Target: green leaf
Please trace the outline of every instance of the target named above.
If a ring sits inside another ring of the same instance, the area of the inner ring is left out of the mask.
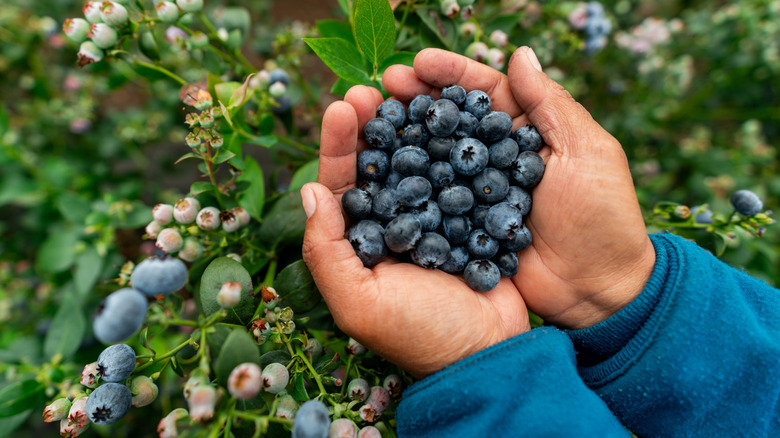
[[[205,182],[199,181],[201,182],[196,182],[192,183],[190,190],[190,194],[193,196],[209,191],[213,190],[215,188],[213,184],[209,182]]]
[[[456,28],[453,20],[443,17],[439,12],[439,8],[432,6],[420,7],[415,8],[415,12],[424,23],[437,38],[443,43],[446,48],[451,49],[454,45],[457,38]]]
[[[289,394],[297,401],[302,402],[310,400],[307,392],[305,388],[304,378],[303,374],[300,374],[294,378],[292,388]]]
[[[215,370],[218,382],[223,386],[226,386],[229,375],[236,366],[242,363],[249,362],[260,364],[260,354],[256,341],[242,328],[235,328],[227,338],[220,352],[215,364]]]
[[[317,180],[319,160],[315,159],[307,163],[296,171],[291,180],[289,190],[292,191],[299,190],[305,184],[309,182],[313,182]]]
[[[190,152],[180,157],[174,164],[177,164],[182,161],[189,158],[201,158],[199,154],[194,153]]]
[[[220,257],[212,261],[203,273],[198,293],[202,311],[208,317],[222,309],[217,300],[217,296],[223,284],[230,281],[237,281],[242,285],[241,298],[238,304],[229,310],[224,322],[245,324],[249,323],[255,309],[255,303],[251,277],[247,270],[238,262],[228,257]]]
[[[410,52],[397,52],[384,59],[382,63],[379,68],[379,71],[382,72],[388,67],[392,65],[401,64],[409,66],[413,66],[413,62],[416,55],[416,53]]]
[[[87,322],[79,302],[71,293],[64,296],[64,297],[47,333],[44,343],[44,355],[50,359],[60,353],[66,361],[70,357],[78,350],[87,327]]]
[[[18,414],[3,418],[0,418],[0,437],[3,437],[12,435],[14,431],[24,424],[24,423],[33,411],[34,409],[29,410],[25,411]]]
[[[259,365],[263,368],[267,366],[272,363],[280,363],[286,366],[288,365],[292,358],[288,351],[284,350],[273,350],[262,355],[260,359]]]
[[[316,371],[320,374],[329,374],[340,366],[341,362],[337,354],[326,354],[318,360],[313,365]]]
[[[340,38],[304,38],[304,40],[323,62],[338,76],[348,81],[356,83],[362,83],[369,80],[369,76],[364,67],[363,62],[356,46]]]
[[[225,106],[220,100],[219,102],[220,108],[223,116],[228,123],[230,127],[234,126],[229,112],[227,108]]]
[[[299,245],[302,240],[306,219],[307,219],[302,207],[300,193],[296,191],[283,194],[264,218],[258,233],[260,240],[268,246],[272,246],[277,243],[290,244],[295,244]]]
[[[206,337],[211,353],[214,357],[218,356],[228,336],[230,335],[231,331],[228,327],[218,325],[211,328],[207,331],[207,337]]]
[[[247,143],[254,144],[267,147],[273,147],[278,141],[277,137],[273,135],[264,135],[260,136],[256,136],[247,138]]]
[[[238,82],[234,81],[224,82],[215,84],[215,90],[217,94],[217,99],[222,102],[230,102],[230,100],[233,95],[239,88],[242,84]]]
[[[344,96],[348,90],[352,87],[357,84],[352,83],[343,79],[339,78],[333,85],[330,90],[330,93],[338,95]]]
[[[37,407],[37,405],[44,401],[46,385],[33,379],[15,381],[0,390],[0,418],[7,418],[21,413],[27,410]]]
[[[248,85],[250,80],[254,73],[248,75],[244,83],[239,86],[231,95],[229,100],[228,109],[236,108],[242,106],[247,99],[247,95]],[[254,91],[250,91],[251,94]]]
[[[217,153],[213,159],[213,164],[220,164],[231,159],[237,155],[226,148],[221,148]]]
[[[91,211],[91,206],[89,201],[74,193],[68,192],[62,192],[57,198],[57,207],[65,220],[75,225],[83,225],[86,218]]]
[[[396,35],[394,14],[387,0],[357,0],[355,7],[354,24],[356,38],[358,45],[371,63],[377,68],[386,57],[392,52],[395,42]]]
[[[351,12],[349,4],[349,0],[338,0],[339,5],[343,13],[347,16],[351,16]]]
[[[69,230],[60,230],[54,232],[48,236],[39,249],[36,260],[36,270],[42,273],[56,273],[61,272],[71,267],[75,260],[76,245],[78,244],[79,231],[74,229]]]
[[[274,283],[274,287],[280,295],[280,301],[282,305],[291,307],[295,313],[303,313],[311,310],[321,301],[322,297],[317,289],[311,274],[303,260],[299,260],[288,265],[278,273]]]
[[[316,22],[317,29],[321,37],[326,38],[340,38],[348,41],[354,44],[356,44],[354,35],[349,24],[339,20],[328,19],[326,20],[320,20]]]
[[[265,194],[265,185],[264,176],[261,168],[255,159],[251,157],[247,157],[244,162],[245,164],[245,169],[237,179],[238,182],[245,181],[249,183],[249,187],[238,196],[238,204],[245,209],[251,217],[259,221],[262,220]]]
[[[77,257],[75,271],[73,277],[76,295],[81,298],[88,296],[95,284],[99,278],[103,268],[103,258],[95,246],[91,246]]]

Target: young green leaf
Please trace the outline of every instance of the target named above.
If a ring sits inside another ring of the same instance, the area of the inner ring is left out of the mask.
[[[245,161],[245,169],[238,178],[238,182],[247,181],[250,185],[246,190],[239,195],[238,199],[239,205],[245,209],[255,220],[261,221],[265,195],[265,184],[263,172],[258,163],[252,157],[247,157]]]
[[[20,413],[35,407],[44,400],[46,385],[33,379],[27,379],[14,382],[0,389],[0,418],[6,418]]]
[[[307,163],[295,172],[290,183],[289,191],[300,190],[305,183],[317,181],[319,160],[315,159]]]
[[[354,25],[355,34],[358,46],[377,70],[381,63],[392,51],[395,43],[396,33],[394,16],[388,0],[357,0],[355,8]]]
[[[369,74],[364,70],[363,62],[356,46],[340,38],[304,38],[304,40],[323,62],[337,75],[341,78],[354,83],[363,83],[369,80]]]
[[[68,359],[77,351],[86,330],[87,322],[80,305],[76,299],[70,294],[66,294],[51,324],[51,328],[47,333],[44,343],[44,352],[47,358],[51,358],[60,353],[64,359]]]

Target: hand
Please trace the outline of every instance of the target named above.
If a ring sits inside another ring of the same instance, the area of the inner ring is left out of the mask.
[[[446,273],[388,259],[369,269],[364,267],[345,237],[345,222],[340,204],[341,194],[355,186],[357,153],[367,147],[359,137],[366,122],[375,117],[376,108],[382,101],[382,95],[375,89],[357,85],[346,94],[345,101],[331,104],[323,116],[318,183],[306,184],[301,191],[304,208],[308,216],[303,245],[303,257],[338,326],[345,332],[372,350],[419,378],[426,376],[495,343],[529,330],[528,314],[520,294],[511,279],[502,279],[496,288],[487,293],[474,292],[458,277]],[[397,90],[402,84],[393,84]]]
[[[437,49],[422,50],[415,58],[414,67],[396,66],[387,69],[383,76],[385,88],[400,100],[407,101],[419,94],[437,95],[442,87],[457,83],[468,90],[481,89],[491,95],[493,109],[509,113],[514,118],[514,128],[530,123],[536,127],[547,144],[540,152],[546,164],[546,171],[541,183],[533,190],[533,209],[525,222],[534,237],[532,246],[519,254],[519,272],[512,280],[530,309],[550,322],[568,328],[584,328],[605,319],[628,304],[643,288],[652,271],[655,261],[655,252],[647,235],[625,155],[619,142],[594,121],[588,112],[572,98],[568,92],[542,72],[538,61],[531,48],[523,47],[515,52],[509,62],[508,76],[465,57]]]

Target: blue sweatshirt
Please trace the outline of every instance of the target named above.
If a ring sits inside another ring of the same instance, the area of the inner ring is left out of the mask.
[[[780,291],[725,264],[691,242],[669,234],[650,235],[656,252],[656,267],[642,292],[628,305],[610,318],[586,329],[564,331],[551,327],[537,328],[490,347],[410,386],[396,412],[398,434],[402,437],[556,436],[625,437],[631,432],[642,437],[722,437],[727,436],[780,437]]]

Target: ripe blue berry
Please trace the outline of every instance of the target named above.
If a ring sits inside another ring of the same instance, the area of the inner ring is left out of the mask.
[[[431,135],[423,124],[416,123],[406,126],[402,134],[401,141],[401,146],[408,146],[408,145],[420,147],[422,148],[426,146]]]
[[[464,270],[464,279],[469,286],[474,290],[480,292],[486,292],[493,289],[500,282],[500,272],[497,266],[489,260],[473,260],[469,262]]]
[[[422,235],[422,224],[413,214],[405,213],[400,215],[388,223],[385,230],[384,237],[385,243],[390,250],[397,253],[401,253],[411,250],[420,239]]]
[[[439,207],[443,213],[451,215],[462,215],[469,211],[474,206],[474,195],[469,188],[459,185],[451,185],[442,189],[437,200]]]
[[[513,239],[509,240],[500,240],[500,245],[508,250],[513,252],[517,252],[522,251],[526,249],[531,246],[532,240],[532,236],[529,229],[527,227],[523,227],[523,228],[517,231]]]
[[[472,114],[466,111],[461,111],[459,115],[459,122],[453,135],[455,139],[459,140],[463,138],[471,137],[474,133],[480,121]]]
[[[491,236],[483,229],[477,229],[471,232],[466,243],[466,247],[472,259],[488,259],[493,257],[499,251],[499,241]]]
[[[149,296],[166,295],[173,293],[180,289],[187,283],[188,275],[188,270],[186,266],[180,259],[171,257],[150,257],[138,264],[134,269],[131,276],[131,283],[134,288]]]
[[[352,188],[343,193],[341,200],[342,206],[346,214],[351,218],[357,220],[370,218],[372,208],[372,198],[368,191],[357,188]]]
[[[439,266],[439,269],[451,274],[455,274],[463,272],[470,259],[469,252],[465,246],[455,246],[451,248],[449,257],[445,263]]]
[[[386,178],[390,171],[390,160],[386,153],[378,149],[368,149],[363,151],[359,154],[357,159],[358,171],[358,176],[365,180],[378,181]]]
[[[309,400],[302,404],[296,413],[293,425],[292,434],[292,438],[327,438],[331,423],[328,410],[325,404],[317,400]]]
[[[126,344],[116,344],[108,347],[102,351],[97,360],[97,373],[103,381],[110,382],[120,382],[128,378],[134,370],[136,365],[136,355],[132,347]]]
[[[130,390],[126,386],[116,383],[106,383],[95,389],[89,396],[86,403],[85,411],[89,419],[94,423],[98,425],[108,425],[116,422],[126,415],[131,406],[132,400],[132,395]]]
[[[455,144],[455,139],[451,137],[434,137],[429,140],[427,148],[431,160],[442,161],[449,161],[450,151]]]
[[[430,166],[427,172],[427,178],[434,188],[440,189],[452,183],[455,179],[455,171],[449,162],[445,161],[437,161]]]
[[[457,127],[460,119],[460,111],[455,103],[447,99],[439,99],[430,106],[427,112],[425,120],[428,130],[433,136],[444,137],[451,135]]]
[[[404,176],[424,176],[427,172],[430,162],[427,152],[419,147],[415,146],[404,146],[395,152],[392,157],[392,169]]]
[[[509,179],[500,171],[494,168],[487,168],[474,177],[472,184],[473,192],[477,200],[486,203],[496,203],[504,199],[509,190]]]
[[[465,102],[466,96],[466,92],[464,88],[458,85],[452,85],[443,88],[440,97],[443,99],[448,99],[452,101],[457,105],[461,105]]]
[[[417,95],[410,103],[408,109],[408,118],[413,123],[424,123],[427,112],[429,108],[434,102],[433,98],[428,95]]]
[[[384,182],[383,187],[384,188],[395,190],[397,188],[398,184],[401,180],[405,178],[405,176],[391,169],[391,170]]]
[[[477,119],[481,119],[491,111],[492,107],[492,103],[490,97],[485,92],[478,90],[473,90],[467,94],[464,106],[464,110],[469,112],[474,115]]]
[[[515,252],[503,250],[493,260],[496,265],[497,266],[502,277],[510,278],[517,274],[519,267],[517,254]]]
[[[532,206],[532,198],[529,192],[517,186],[510,186],[507,194],[504,200],[506,202],[518,209],[523,217],[530,213]]]
[[[269,79],[269,84],[273,84],[277,82],[280,82],[287,86],[290,84],[290,78],[288,73],[284,69],[278,68],[271,71]]]
[[[384,222],[388,222],[399,215],[401,207],[396,191],[392,189],[382,189],[372,200],[372,213],[377,219]]]
[[[396,131],[400,129],[404,126],[406,119],[406,111],[403,105],[399,100],[389,99],[385,101],[377,108],[376,117],[381,117],[390,121],[393,125]]]
[[[135,289],[126,288],[115,291],[106,298],[97,310],[93,323],[93,331],[96,338],[103,343],[108,344],[124,341],[137,331],[143,323],[146,317],[148,302],[144,294]]]
[[[498,111],[492,111],[486,115],[480,120],[476,130],[477,136],[485,143],[491,144],[508,137],[512,130],[512,118],[506,113]]]
[[[523,223],[523,218],[518,209],[506,202],[502,202],[495,205],[490,208],[485,219],[485,228],[490,235],[497,239],[513,239],[518,232],[524,228]]]
[[[445,215],[442,221],[442,229],[444,237],[453,245],[461,245],[466,242],[472,229],[471,221],[465,215],[458,215],[454,216],[450,215]]]
[[[691,211],[696,212],[696,214],[694,218],[694,222],[700,224],[712,224],[714,221],[712,215],[713,215],[712,211],[707,208],[703,208],[700,206],[695,206],[691,208]]]
[[[472,224],[474,228],[485,228],[485,219],[489,210],[492,205],[486,204],[477,204],[472,208],[471,216]]]
[[[450,250],[450,245],[444,237],[434,232],[425,232],[422,236],[414,249],[409,252],[414,263],[420,266],[431,269],[438,267],[442,264],[449,258]]]
[[[367,192],[372,198],[383,188],[380,182],[373,181],[358,181],[357,188]]]
[[[540,155],[535,152],[529,151],[525,151],[520,153],[516,159],[512,164],[511,170],[513,179],[522,187],[528,189],[535,187],[542,179],[545,169],[545,164]]]
[[[472,176],[477,174],[483,170],[487,165],[489,158],[489,153],[488,149],[483,143],[476,139],[472,138],[465,138],[456,142],[455,146],[450,150],[450,162],[457,173],[467,176]]]
[[[384,118],[375,118],[366,123],[363,132],[363,136],[366,142],[372,147],[380,149],[391,149],[394,145],[396,137],[396,129],[392,122]]]
[[[533,125],[528,124],[517,129],[512,133],[512,137],[518,144],[520,151],[527,151],[538,152],[543,145],[543,140],[541,136]]]
[[[432,193],[432,185],[426,178],[419,176],[412,176],[402,179],[398,184],[396,190],[396,194],[402,207],[409,207],[413,208],[418,207],[428,200]]]
[[[761,212],[763,208],[763,203],[757,195],[751,191],[742,189],[744,190],[739,190],[734,193],[731,198],[731,202],[737,212],[746,216],[752,216]]]
[[[425,232],[436,230],[442,221],[442,212],[438,205],[438,203],[432,200],[429,200],[419,207],[411,211],[420,222],[422,226],[422,230]]]
[[[499,169],[505,169],[510,167],[516,158],[519,152],[519,147],[516,141],[511,138],[505,138],[493,144],[489,148],[489,166]]]
[[[371,267],[383,260],[387,253],[387,248],[384,242],[384,230],[380,224],[370,220],[362,220],[350,228],[348,232],[348,239],[356,253],[366,267]]]

